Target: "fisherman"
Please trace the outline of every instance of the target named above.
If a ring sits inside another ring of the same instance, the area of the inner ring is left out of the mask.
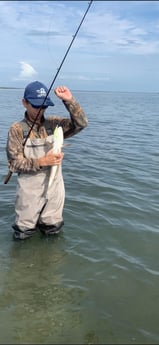
[[[61,126],[63,131],[64,140],[78,133],[87,126],[88,120],[83,110],[67,86],[59,86],[55,88],[54,92],[57,97],[61,99],[70,116],[65,118],[53,115],[45,117],[45,110],[50,106],[54,106],[54,104],[49,96],[47,87],[42,83],[38,81],[34,81],[26,86],[22,103],[25,109],[24,119],[22,121],[13,123],[9,129],[6,150],[7,154],[9,171],[12,173],[17,173],[17,187],[15,203],[15,222],[13,225],[13,238],[22,240],[29,238],[39,230],[45,235],[55,235],[59,233],[64,224],[63,217],[63,210],[65,198],[65,190],[62,172],[62,162],[64,155],[62,151],[58,153],[53,152],[53,145],[54,139],[53,132],[57,126]],[[51,167],[56,166],[56,175],[50,187],[48,188]]]

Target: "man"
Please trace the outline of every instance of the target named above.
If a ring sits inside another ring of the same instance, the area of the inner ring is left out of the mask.
[[[12,124],[9,130],[6,149],[9,169],[12,173],[16,172],[18,174],[17,179],[17,188],[15,206],[15,223],[13,227],[14,232],[13,235],[15,239],[25,239],[31,237],[38,229],[45,235],[54,235],[59,233],[64,223],[62,214],[64,205],[65,193],[61,164],[64,156],[63,152],[53,153],[54,139],[53,132],[57,126],[62,127],[64,140],[78,133],[87,126],[88,121],[82,109],[73,96],[71,92],[67,87],[63,86],[56,87],[54,91],[55,95],[62,100],[64,105],[71,116],[63,118],[58,116],[50,116],[45,118],[44,114],[47,107],[54,105],[48,94],[48,89],[43,83],[36,81],[26,86],[22,103],[26,110],[23,120]],[[56,174],[53,181],[48,189],[48,186],[51,168],[56,165]]]

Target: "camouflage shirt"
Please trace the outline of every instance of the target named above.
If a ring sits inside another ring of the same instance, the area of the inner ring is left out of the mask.
[[[78,103],[74,97],[69,101],[63,101],[64,104],[70,115],[70,117],[63,118],[55,115],[48,116],[46,120],[45,117],[40,125],[35,124],[30,134],[30,138],[44,138],[48,136],[45,126],[46,121],[49,122],[50,128],[52,129],[52,133],[56,126],[62,126],[64,135],[64,139],[68,138],[76,134],[87,126],[88,121],[86,116],[83,110]],[[20,122],[16,122],[11,125],[8,133],[8,137],[6,149],[7,153],[8,163],[8,167],[11,172],[20,172],[39,171],[40,167],[37,159],[29,158],[25,158],[24,153],[24,148],[23,144],[24,142],[24,138],[22,126]],[[33,125],[27,119],[27,112],[25,114],[24,122],[25,120],[30,127]]]

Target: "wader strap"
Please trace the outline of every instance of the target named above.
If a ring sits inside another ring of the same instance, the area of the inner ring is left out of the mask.
[[[20,123],[23,131],[23,135],[24,139],[26,138],[30,129],[30,128],[25,120],[24,120],[20,121]],[[45,118],[44,126],[48,135],[54,134],[53,133],[53,131],[50,125],[50,122],[46,119]]]

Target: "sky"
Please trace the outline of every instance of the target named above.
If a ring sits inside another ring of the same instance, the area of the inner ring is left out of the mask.
[[[159,1],[53,1],[0,1],[0,36],[1,40],[0,57],[0,87],[24,87],[29,83],[35,80],[42,81],[48,88],[55,78],[53,86],[65,85],[73,90],[135,92],[159,92]],[[75,37],[74,36],[89,6],[89,9]]]

